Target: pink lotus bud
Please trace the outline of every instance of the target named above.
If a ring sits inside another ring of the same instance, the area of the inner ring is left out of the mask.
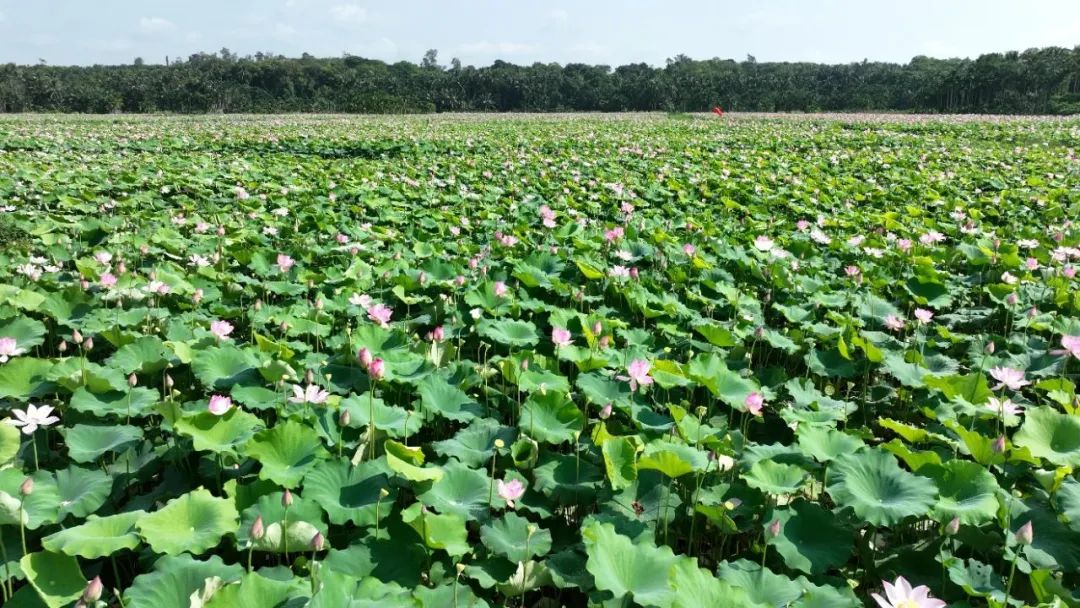
[[[1017,541],[1020,545],[1030,545],[1033,541],[1033,529],[1032,522],[1029,520],[1015,532]]]
[[[262,516],[260,514],[253,523],[250,529],[250,536],[252,539],[257,541],[262,539],[265,534],[265,528]]]
[[[960,527],[960,521],[958,517],[955,517],[947,523],[944,528],[944,533],[949,536],[957,535]]]
[[[527,371],[529,368],[529,361],[528,359],[524,359],[520,362],[519,366],[522,371]]]
[[[62,339],[59,344],[58,346],[58,350],[60,353],[64,353],[68,350],[68,346],[67,341]]]
[[[1013,306],[1018,302],[1018,297],[1016,293],[1011,293],[1006,297],[1006,301],[1008,305]]]
[[[769,524],[767,528],[767,535],[770,539],[779,536],[781,529],[781,523],[779,519],[775,519]]]
[[[305,380],[306,384],[310,385],[314,383],[314,373],[310,368],[305,371]]]
[[[310,542],[310,546],[312,550],[318,552],[324,550],[325,540],[321,532],[316,532],[311,541]]]
[[[995,348],[995,343],[993,341],[989,341],[986,345],[983,351],[987,354],[992,354],[995,352],[996,346]]]
[[[92,351],[94,346],[93,339],[92,337],[87,337],[84,342],[83,345],[84,350],[88,351]]]
[[[458,275],[455,280],[456,285],[459,287],[464,286],[466,282],[466,278],[462,275]]]
[[[365,346],[359,349],[357,354],[357,358],[360,364],[364,366],[365,368],[370,366],[372,362],[373,358],[372,354]]]
[[[127,380],[128,384],[130,387],[134,387],[137,385],[138,381],[137,376],[133,373],[132,373],[128,376]]]
[[[992,450],[996,453],[1004,453],[1006,449],[1006,440],[1003,434],[997,437],[994,441],[992,445]]]
[[[370,377],[375,380],[380,380],[384,378],[385,374],[385,361],[381,358],[374,358],[368,367],[368,372]]]
[[[120,274],[125,274],[126,272],[126,264],[122,261],[121,260],[117,266],[117,273]]]
[[[32,494],[34,487],[34,480],[30,477],[26,477],[19,487],[19,491],[22,496],[28,496]]]
[[[261,311],[263,307],[263,303],[261,299],[262,298],[255,300],[254,309],[256,311]]]
[[[72,337],[72,341],[77,344],[81,344],[84,339],[81,333],[77,329],[73,331]]]
[[[218,226],[217,229],[217,235],[220,236],[224,236],[225,234],[225,230],[224,226]]]
[[[601,409],[599,413],[599,418],[603,420],[610,418],[613,409],[611,403],[606,403]]]
[[[633,280],[639,280],[639,272],[637,268],[638,267],[632,267],[629,272],[630,272],[630,275]]]
[[[359,251],[360,251],[358,247],[354,246],[349,249],[351,255],[354,256],[358,255]]]
[[[88,582],[82,594],[81,599],[82,602],[88,605],[96,603],[101,597],[104,589],[103,584],[99,576],[97,576]]]
[[[593,324],[592,329],[592,333],[595,335],[600,335],[602,332],[602,323],[599,321],[597,321]]]
[[[342,411],[339,417],[339,422],[340,426],[345,427],[350,425],[351,419],[351,415],[348,409]]]
[[[164,384],[165,388],[171,390],[174,386],[174,381],[170,374],[166,374],[164,377]]]
[[[445,332],[444,327],[440,325],[435,328],[432,332],[432,339],[436,342],[440,342],[444,340],[445,336]]]
[[[601,350],[609,348],[610,342],[610,336],[602,336],[599,341],[598,345]]]
[[[288,507],[292,505],[294,501],[292,493],[289,489],[285,489],[282,498],[281,503],[283,507]]]

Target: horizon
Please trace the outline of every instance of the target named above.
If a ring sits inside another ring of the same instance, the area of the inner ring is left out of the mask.
[[[906,64],[919,55],[939,59],[972,59],[985,54],[1051,47],[1075,48],[1080,41],[1080,3],[1050,0],[1026,8],[1005,0],[939,3],[917,0],[898,6],[870,6],[850,0],[831,0],[808,7],[792,0],[768,0],[743,11],[733,2],[701,3],[688,0],[616,2],[605,0],[581,7],[557,1],[543,6],[479,0],[464,7],[430,6],[411,0],[388,6],[342,0],[278,0],[269,4],[246,0],[224,4],[196,0],[184,7],[144,6],[131,0],[118,0],[104,7],[67,0],[47,3],[22,3],[0,0],[0,64],[65,66],[130,65],[139,57],[149,66],[226,48],[242,57],[264,53],[296,59],[306,53],[318,58],[338,58],[348,55],[383,61],[419,63],[427,49],[437,49],[441,66],[457,58],[465,65],[486,67],[498,60],[517,65],[582,63],[613,66],[644,63],[658,68],[675,56],[741,61],[752,55],[761,63],[812,63],[838,65],[864,62]]]

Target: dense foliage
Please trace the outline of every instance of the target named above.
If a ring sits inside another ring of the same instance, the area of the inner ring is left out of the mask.
[[[90,67],[0,66],[0,112],[218,112],[241,113],[299,112],[383,113],[469,111],[705,111],[717,104],[736,111],[828,111],[885,110],[950,113],[1059,114],[1080,113],[1080,50],[1051,47],[1017,52],[986,54],[974,60],[917,57],[906,64],[867,62],[839,65],[721,60],[696,61],[681,55],[658,68],[643,64],[610,66],[541,64],[521,66],[499,61],[487,67],[462,66],[456,59],[449,68],[440,67],[433,50],[420,65],[408,62],[391,64],[359,57],[290,59],[270,54],[241,58],[225,49],[215,54],[197,54],[169,65],[97,66]]]
[[[880,606],[955,606],[1080,606],[1080,415],[1075,382],[1080,369],[1080,236],[1076,121],[790,120],[623,117],[449,118],[12,118],[0,123],[0,412],[0,578],[5,606],[249,607],[645,606],[858,607],[878,593]]]

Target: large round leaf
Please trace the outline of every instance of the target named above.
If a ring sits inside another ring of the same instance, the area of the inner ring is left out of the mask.
[[[669,585],[669,571],[677,560],[670,548],[652,546],[646,543],[634,544],[628,537],[617,534],[612,524],[593,523],[581,530],[588,558],[586,568],[593,575],[597,589],[611,593],[615,599],[628,598],[643,606],[668,606],[674,593]]]
[[[114,479],[100,469],[90,469],[74,466],[55,472],[57,490],[60,501],[59,505],[58,520],[62,521],[69,514],[79,518],[83,518],[101,508],[112,489]]]
[[[248,441],[243,450],[246,455],[258,461],[261,465],[259,476],[263,479],[269,479],[286,488],[296,488],[305,474],[319,461],[323,459],[327,454],[320,441],[317,432],[309,426],[290,419],[279,423],[272,428],[261,431]]]
[[[206,489],[199,489],[169,501],[164,507],[143,517],[136,525],[141,536],[157,552],[172,555],[188,552],[197,555],[217,545],[223,534],[235,532],[239,517],[232,501],[214,496]]]
[[[122,391],[110,391],[99,393],[93,393],[80,386],[72,395],[70,404],[73,409],[100,417],[115,416],[124,418],[131,417],[142,417],[156,413],[152,407],[158,402],[160,397],[157,391],[143,387],[138,387]]]
[[[177,557],[167,556],[156,561],[152,572],[142,574],[136,577],[130,587],[124,591],[124,605],[128,608],[190,608],[192,594],[203,589],[206,578],[217,577],[224,583],[235,581],[241,577],[243,570],[239,564],[225,564],[220,557],[215,555],[204,561],[196,560],[185,554]]]
[[[777,462],[770,460],[758,460],[744,476],[746,483],[750,486],[772,495],[786,495],[796,493],[805,483],[810,476],[806,471],[795,465]]]
[[[859,517],[876,526],[895,525],[907,517],[925,515],[934,503],[937,491],[932,481],[901,469],[891,454],[877,449],[870,449],[843,456],[835,460],[830,470],[828,492],[840,506],[852,508]]]
[[[235,407],[230,409],[223,415],[219,416],[207,411],[186,415],[176,420],[172,425],[179,434],[191,437],[195,450],[210,451],[217,453],[233,453],[241,445],[248,441],[262,424],[259,418]]]
[[[853,535],[851,530],[842,524],[832,512],[826,510],[817,504],[799,499],[786,508],[774,510],[768,521],[780,520],[780,532],[768,541],[783,557],[786,565],[809,574],[819,574],[846,563],[851,553]]]
[[[545,529],[510,511],[500,519],[485,524],[481,529],[482,543],[494,553],[505,557],[514,563],[526,561],[535,556],[542,556],[550,551],[552,543],[551,533]]]
[[[477,326],[478,331],[481,335],[504,345],[523,347],[537,344],[539,340],[536,326],[532,322],[512,319],[502,319],[495,321],[484,319]]]
[[[304,477],[304,497],[318,504],[328,515],[331,523],[338,525],[350,523],[360,526],[373,526],[376,522],[376,513],[380,521],[388,515],[397,495],[396,489],[391,486],[384,463],[380,461],[369,461],[355,467],[339,459],[319,465]],[[389,492],[386,497],[380,498],[383,490]]]
[[[199,381],[208,388],[221,390],[226,389],[236,384],[252,384],[258,382],[258,375],[255,371],[259,364],[258,358],[250,351],[233,346],[212,347],[201,351],[195,351],[191,367]]]
[[[1044,406],[1028,410],[1022,427],[1015,435],[1013,440],[1016,445],[1027,448],[1033,456],[1046,459],[1057,465],[1080,467],[1080,417],[1059,412],[1049,407]]]
[[[518,425],[521,432],[541,442],[556,444],[572,441],[584,428],[584,416],[578,407],[563,394],[556,392],[532,393],[521,408],[521,414],[518,420]]]
[[[496,440],[502,440],[507,447],[513,443],[517,435],[515,429],[500,425],[496,420],[485,418],[473,422],[470,426],[457,432],[452,438],[432,443],[435,450],[440,455],[455,458],[464,464],[471,467],[479,467],[490,461],[494,454],[494,445]]]
[[[95,425],[77,424],[71,427],[61,430],[64,435],[69,457],[76,462],[85,463],[94,461],[105,453],[122,451],[142,438],[142,429],[134,426],[120,425]]]
[[[434,482],[428,490],[418,495],[420,501],[441,513],[453,513],[466,520],[477,520],[484,521],[488,519],[490,508],[500,508],[505,503],[492,488],[493,482],[489,476],[480,470],[470,468],[460,463],[452,463],[444,467],[444,473],[441,478]],[[491,500],[489,507],[489,496]]]
[[[46,606],[56,608],[67,606],[80,597],[86,586],[86,581],[75,558],[63,554],[47,552],[38,552],[23,556],[20,562],[21,569]]]
[[[146,514],[142,511],[134,511],[100,518],[92,515],[81,525],[65,529],[44,538],[41,543],[47,550],[88,559],[94,559],[111,555],[125,549],[135,549],[141,542],[135,528],[136,522]]]
[[[942,465],[928,464],[918,469],[917,474],[934,480],[939,492],[939,498],[932,511],[932,515],[940,522],[945,523],[956,517],[965,525],[979,525],[993,520],[996,516],[999,505],[998,496],[1001,491],[994,476],[983,466],[974,462],[959,460],[952,460]]]

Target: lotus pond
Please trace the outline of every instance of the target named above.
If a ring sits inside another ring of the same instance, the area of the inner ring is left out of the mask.
[[[1080,166],[1078,121],[638,116],[518,117],[263,117],[141,118],[11,117],[0,120],[0,418],[0,577],[4,606],[247,607],[810,607],[1080,606],[1080,405],[1075,392],[1080,369]]]

